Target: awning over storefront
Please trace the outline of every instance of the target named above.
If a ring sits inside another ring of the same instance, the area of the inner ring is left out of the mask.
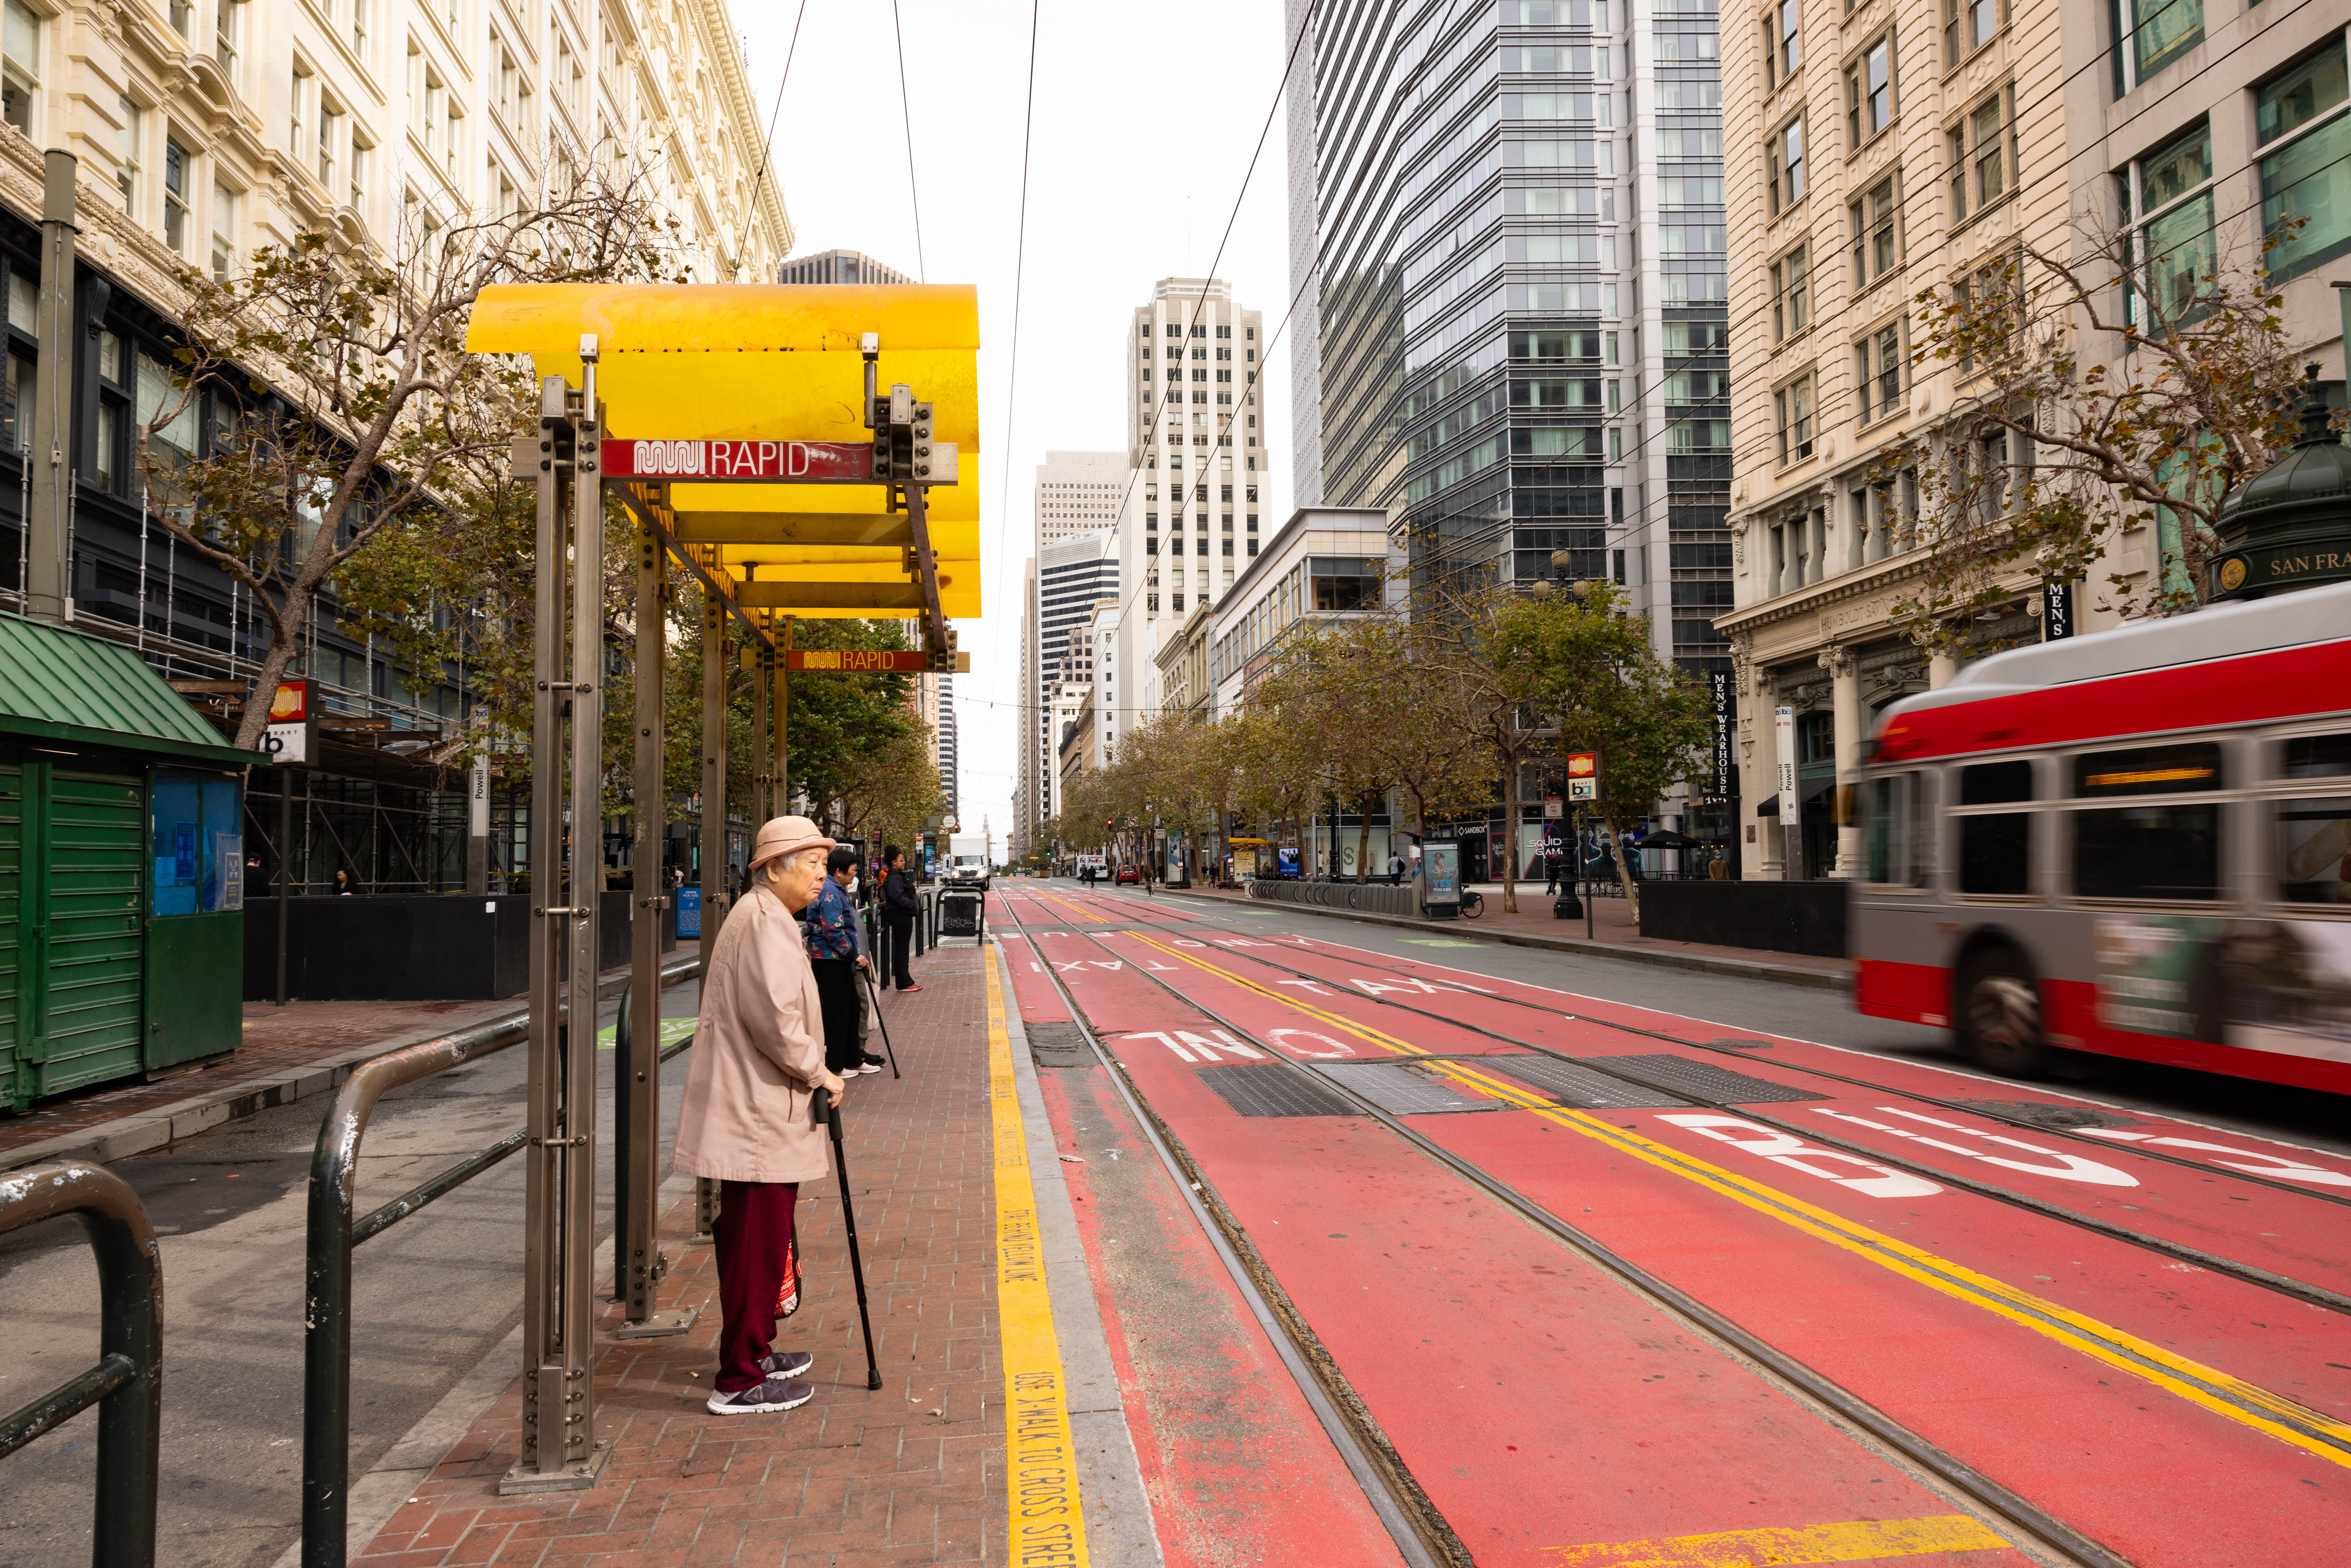
[[[1836,781],[1832,776],[1799,781],[1799,803],[1808,803],[1835,786]],[[1780,814],[1780,796],[1776,793],[1759,803],[1755,814],[1761,818],[1777,818]]]

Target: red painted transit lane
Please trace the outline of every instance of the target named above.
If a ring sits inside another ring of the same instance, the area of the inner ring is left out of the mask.
[[[1418,1128],[1605,1244],[1685,1289],[2098,1539],[2149,1563],[2259,1563],[2329,1517],[2344,1467],[2259,1429],[2261,1411],[2211,1405],[2083,1353],[2128,1336],[2036,1333],[2032,1304],[1997,1291],[1938,1292],[1915,1261],[1896,1268],[1849,1241],[1861,1228],[1812,1187],[1789,1207],[1802,1223],[1760,1213],[1719,1184],[1675,1176],[1627,1153],[1636,1141],[1667,1153],[1690,1133],[1656,1113],[1498,1113],[1414,1118]],[[1253,1035],[1297,1023],[1344,1033],[1331,1015],[1182,964],[1202,1000]],[[1971,1207],[1990,1235],[2030,1249],[2053,1230],[2061,1251],[2083,1252],[2080,1233],[1978,1197],[1947,1190],[1937,1199]],[[1934,1208],[1915,1200],[1876,1218],[1897,1253],[1921,1225],[1943,1226]],[[2241,1355],[2272,1351],[2281,1306],[2316,1316],[2316,1310],[2273,1299],[2261,1311],[2261,1336],[2233,1346]],[[2262,1499],[2262,1528],[2247,1531],[2231,1506],[2250,1492]],[[2197,1297],[2252,1288],[2208,1276],[2195,1281]],[[1165,1092],[1208,1114],[1204,1091],[1177,1085]],[[1117,977],[1087,968],[1080,1001]],[[1604,1124],[1636,1138],[1588,1136]],[[1145,1053],[1162,1079],[1180,1071]],[[1505,1064],[1504,1056],[1439,1071]],[[1116,952],[1139,946],[1106,938]],[[1092,945],[1070,938],[1072,955]]]
[[[2211,1129],[2134,1112],[2095,1144],[2023,1130],[1949,1104],[1986,1098],[1984,1080],[1934,1066],[1887,1061],[1758,1035],[1776,1049],[1737,1056],[1562,1015],[1588,1010],[1585,998],[1552,993],[1541,1011],[1460,975],[1408,975],[1344,950],[1305,948],[1202,930],[1186,953],[1248,981],[1407,1036],[1426,1049],[1455,1051],[1465,1031],[1384,1004],[1446,1013],[1450,1019],[1578,1057],[1670,1057],[1819,1094],[1818,1102],[1775,1106],[1774,1115],[1827,1135],[2291,1279],[2351,1296],[2351,1208],[2329,1198],[2351,1187],[2351,1161],[2298,1152],[2290,1158],[2252,1139],[2214,1143]],[[2142,1148],[2173,1154],[2192,1144],[2252,1175],[2298,1176],[2311,1190],[2301,1194],[2244,1180],[2224,1165],[2192,1169],[2137,1152]],[[1638,1027],[1687,1040],[1706,1040],[1718,1024],[1648,1011]],[[1867,1089],[1806,1071],[1813,1067],[1844,1078],[1866,1076],[1880,1086]],[[2089,1108],[2052,1095],[2040,1103]],[[1271,968],[1303,970],[1310,979]]]
[[[1061,972],[1081,1009],[1231,1212],[1435,1505],[1481,1563],[1533,1564],[1559,1548],[1719,1532],[1951,1517],[1957,1505],[1866,1449],[1782,1390],[1372,1121],[1348,1116],[1240,1118],[1169,1045],[1187,1038],[1214,1043],[1217,1027],[1126,964],[1105,968],[1082,937],[1047,936],[1035,941],[1041,961],[1097,959]],[[1210,1054],[1245,1072],[1288,1073],[1252,1048],[1212,1045]],[[1966,1556],[1968,1564],[2022,1564],[2023,1554],[1997,1547]]]

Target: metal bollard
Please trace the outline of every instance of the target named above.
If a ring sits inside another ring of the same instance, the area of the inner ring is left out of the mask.
[[[57,1161],[21,1169],[0,1178],[0,1234],[49,1218],[72,1215],[80,1222],[96,1253],[101,1285],[100,1358],[95,1365],[0,1421],[0,1457],[5,1457],[96,1403],[99,1406],[93,1562],[95,1568],[148,1568],[154,1563],[160,1448],[162,1281],[160,1260],[150,1218],[130,1186],[101,1166]]]

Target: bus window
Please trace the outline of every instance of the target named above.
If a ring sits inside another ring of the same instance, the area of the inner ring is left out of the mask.
[[[2336,734],[2292,737],[2283,742],[2283,778],[2318,778],[2351,775],[2351,735]]]
[[[2074,812],[2074,883],[2078,897],[2105,899],[2211,900],[2219,898],[2218,805],[2138,805]]]
[[[2015,895],[2029,892],[2032,812],[2024,811],[1960,816],[1959,821],[1959,890],[1962,894]],[[1970,765],[1960,769],[1959,804],[1963,807],[2026,802],[2033,800],[2032,764],[2026,759]]]
[[[2279,801],[2276,810],[2278,871],[2281,897],[2291,903],[2338,904],[2351,904],[2351,799],[2307,799]]]
[[[1925,831],[1928,818],[1921,794],[1921,775],[1909,773],[1870,780],[1863,791],[1865,823],[1865,880],[1875,883],[1923,886],[1928,860],[1925,851]]]

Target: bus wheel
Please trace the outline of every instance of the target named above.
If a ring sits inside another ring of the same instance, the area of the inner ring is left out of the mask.
[[[2052,1053],[2043,1037],[2038,988],[2019,954],[1997,947],[1976,956],[1962,970],[1958,988],[1957,1023],[1961,1041],[1975,1062],[1991,1071],[2022,1078],[2039,1077],[2049,1068]]]

